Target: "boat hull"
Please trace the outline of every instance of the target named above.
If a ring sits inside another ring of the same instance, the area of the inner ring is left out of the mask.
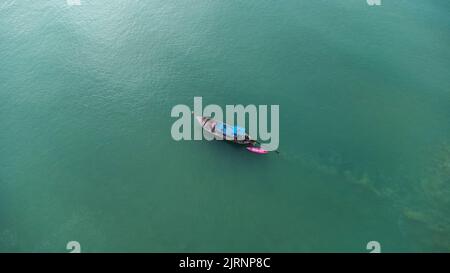
[[[204,117],[198,116],[195,117],[195,118],[202,128],[210,134],[214,136],[216,140],[224,140],[243,145],[247,145],[252,143],[253,142],[251,137],[247,134],[244,135],[248,136],[248,140],[239,138],[235,139],[236,138],[226,135],[225,137],[222,133],[215,131],[213,131],[214,123],[219,123],[216,120]],[[232,126],[230,125],[225,123],[228,126]]]

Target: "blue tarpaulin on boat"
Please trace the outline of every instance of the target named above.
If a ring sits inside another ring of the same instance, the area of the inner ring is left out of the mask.
[[[241,127],[237,126],[228,126],[225,124],[221,122],[218,122],[216,126],[216,131],[217,131],[223,134],[225,132],[226,135],[229,136],[233,137],[236,136],[245,136],[245,129]]]

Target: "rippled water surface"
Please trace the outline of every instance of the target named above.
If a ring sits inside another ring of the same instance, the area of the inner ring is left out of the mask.
[[[365,0],[237,1],[128,1],[81,0],[81,6],[68,6],[65,0],[39,1],[0,0],[0,251],[65,252],[67,241],[78,240],[84,252],[106,251],[193,252],[223,251],[290,252],[366,252],[367,241],[379,241],[384,252],[413,251],[450,251],[450,16],[450,2],[443,0],[382,1],[382,6],[368,6]],[[202,141],[176,142],[170,136],[172,106],[179,104],[193,105],[193,96],[202,96],[204,104],[255,104],[280,105],[280,155],[259,156],[227,143]]]

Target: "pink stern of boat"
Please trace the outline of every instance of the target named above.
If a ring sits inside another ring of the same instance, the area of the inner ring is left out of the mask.
[[[248,146],[250,147],[246,147],[248,151],[249,150],[251,152],[259,154],[267,154],[268,152],[268,151],[258,147]]]

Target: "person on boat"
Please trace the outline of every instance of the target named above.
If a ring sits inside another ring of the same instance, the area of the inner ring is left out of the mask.
[[[255,146],[253,145],[257,142],[255,140],[251,140],[248,135],[245,135],[245,141],[249,143],[249,146]]]

